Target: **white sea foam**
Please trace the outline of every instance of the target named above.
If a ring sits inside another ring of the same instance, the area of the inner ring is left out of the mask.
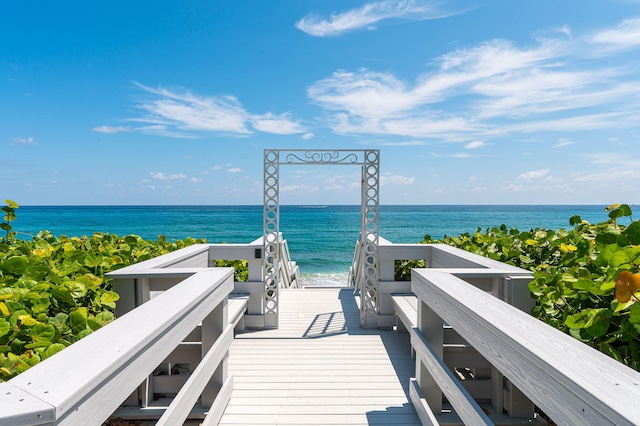
[[[336,272],[338,273],[329,273],[307,274],[301,274],[301,285],[304,287],[348,287],[348,273]]]

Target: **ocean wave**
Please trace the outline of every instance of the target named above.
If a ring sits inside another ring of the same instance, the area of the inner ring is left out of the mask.
[[[304,287],[348,287],[348,273],[338,272],[340,273],[328,273],[306,274],[301,274],[301,285]]]

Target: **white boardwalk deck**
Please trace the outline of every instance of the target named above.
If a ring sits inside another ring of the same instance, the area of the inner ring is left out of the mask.
[[[234,390],[220,425],[305,425],[309,424],[352,425],[388,424],[419,425],[419,419],[408,398],[409,377],[413,376],[415,362],[410,358],[409,334],[399,334],[393,331],[367,330],[360,328],[358,307],[351,289],[305,289],[301,290],[280,290],[280,327],[276,330],[247,332],[237,335],[230,349],[229,372],[234,378]]]

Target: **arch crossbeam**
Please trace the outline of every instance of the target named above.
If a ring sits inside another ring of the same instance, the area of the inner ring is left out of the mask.
[[[264,154],[264,206],[263,213],[265,254],[263,262],[265,275],[265,290],[266,294],[265,309],[265,326],[278,327],[278,303],[279,283],[278,270],[280,237],[279,232],[279,171],[281,165],[353,165],[360,166],[362,170],[361,213],[361,224],[360,243],[363,249],[361,263],[363,269],[364,282],[361,289],[361,326],[366,327],[377,326],[378,302],[378,274],[377,267],[379,236],[379,216],[380,156],[379,150],[287,150],[265,149]]]

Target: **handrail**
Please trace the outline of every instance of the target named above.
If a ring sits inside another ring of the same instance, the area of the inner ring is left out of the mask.
[[[434,269],[413,269],[411,289],[419,299],[418,328],[414,329],[412,341],[420,358],[429,346],[441,355],[442,327],[432,325],[446,322],[553,420],[559,424],[601,424],[624,425],[640,424],[640,412],[637,406],[640,396],[640,374],[607,356],[462,280],[447,271]],[[449,401],[460,401],[466,397],[458,392],[446,393]],[[442,397],[432,393],[430,405],[437,405]],[[418,385],[424,389],[426,381]]]
[[[215,345],[218,333],[215,329],[223,330],[226,326],[226,302],[228,294],[233,290],[233,268],[212,268],[193,275],[151,300],[7,382],[0,384],[0,423],[15,425],[57,424],[62,425],[98,425],[107,419],[120,405],[182,341],[200,322],[209,332],[203,331],[204,340],[211,338],[210,345]],[[215,346],[215,357],[223,359],[230,346],[230,339],[225,339]],[[210,369],[201,380],[208,382],[214,370]]]

